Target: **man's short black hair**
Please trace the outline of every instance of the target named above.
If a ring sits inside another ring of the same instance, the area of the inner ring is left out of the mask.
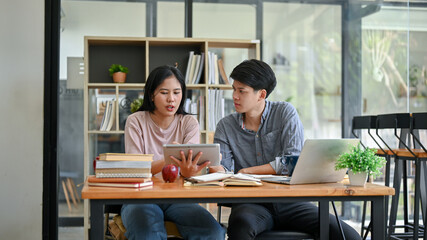
[[[272,91],[273,91],[277,83],[275,75],[273,71],[269,65],[262,61],[254,59],[246,60],[241,63],[235,67],[230,75],[232,79],[240,82],[251,87],[255,90],[265,89],[267,93],[266,96],[267,98]]]

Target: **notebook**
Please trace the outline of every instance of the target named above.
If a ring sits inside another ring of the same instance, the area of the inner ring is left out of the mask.
[[[343,180],[347,169],[335,170],[335,162],[340,155],[351,150],[351,148],[359,143],[359,139],[307,139],[305,142],[293,172],[292,177],[286,177],[282,176],[261,178],[262,181],[285,184],[300,184],[323,183],[338,182]]]

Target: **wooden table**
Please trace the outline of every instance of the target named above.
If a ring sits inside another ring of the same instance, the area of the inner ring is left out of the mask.
[[[268,202],[280,202],[315,201],[319,203],[320,233],[320,239],[329,239],[329,201],[372,201],[372,211],[371,215],[373,224],[372,239],[377,240],[385,240],[386,226],[385,212],[386,212],[385,200],[387,196],[394,195],[394,188],[367,183],[365,187],[357,187],[349,186],[343,183],[314,184],[298,185],[286,185],[270,183],[262,183],[265,185],[258,187],[183,187],[183,179],[179,179],[173,183],[164,183],[160,176],[156,175],[153,179],[154,185],[152,189],[140,190],[123,188],[89,187],[86,183],[82,190],[82,198],[90,200],[90,240],[103,239],[104,206],[110,204],[141,203],[223,203]]]

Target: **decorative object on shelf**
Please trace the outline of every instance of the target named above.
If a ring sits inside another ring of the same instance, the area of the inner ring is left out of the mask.
[[[128,72],[128,68],[123,66],[119,64],[112,64],[110,68],[109,69],[110,76],[112,76],[115,83],[124,83],[126,80],[126,76]]]
[[[144,100],[142,98],[138,98],[134,100],[130,105],[131,108],[130,109],[132,113],[136,112],[142,105]]]
[[[350,152],[340,155],[336,162],[335,167],[336,170],[345,169],[347,168],[349,171],[348,173],[350,181],[350,185],[360,186],[364,186],[366,182],[368,174],[370,174],[374,177],[378,176],[382,174],[381,169],[385,164],[386,160],[382,157],[375,155],[376,150],[367,148],[365,149],[361,148],[360,143],[358,145],[352,148]],[[360,176],[354,176],[356,175],[362,175]],[[353,181],[356,180],[356,182]]]

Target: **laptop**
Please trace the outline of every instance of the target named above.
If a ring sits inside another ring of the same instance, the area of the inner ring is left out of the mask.
[[[359,143],[360,139],[307,139],[304,144],[303,148],[294,169],[291,177],[279,176],[261,178],[262,181],[285,184],[301,184],[324,183],[338,182],[343,180],[347,169],[335,170],[335,163],[339,156],[340,155],[351,150],[351,148]]]

